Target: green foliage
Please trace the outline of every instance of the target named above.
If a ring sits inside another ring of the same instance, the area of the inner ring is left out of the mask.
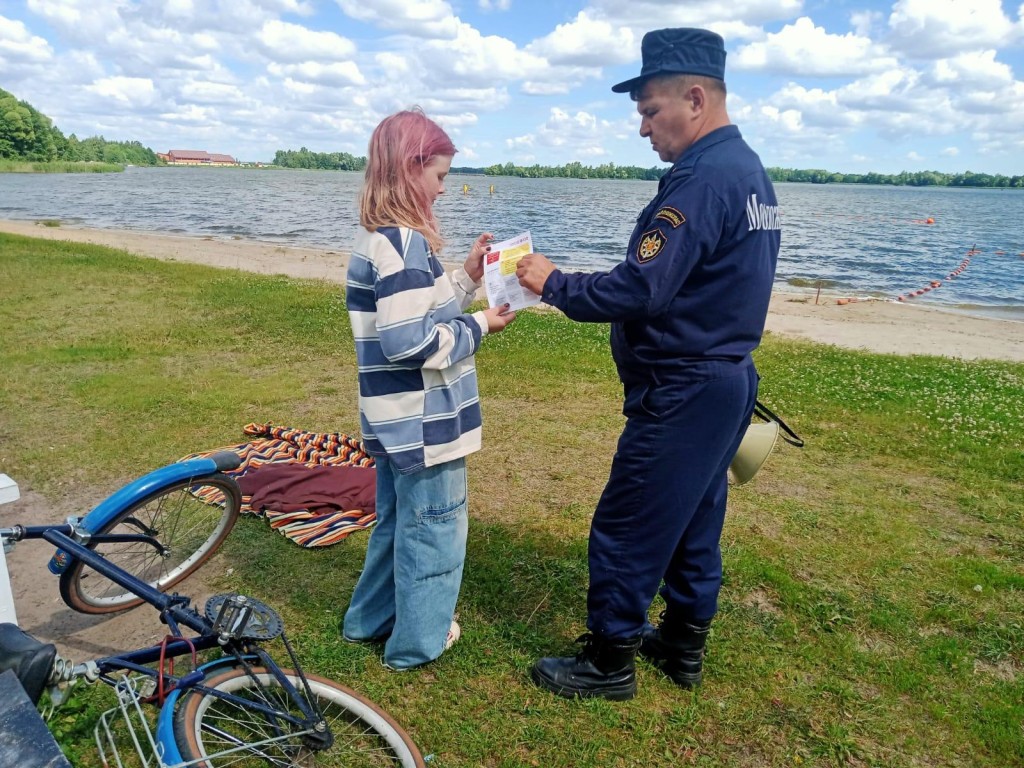
[[[287,168],[330,170],[360,171],[364,169],[366,164],[366,157],[356,157],[346,152],[320,153],[314,152],[303,147],[299,150],[278,150],[273,161],[274,165]]]
[[[112,170],[111,166],[137,165],[152,166],[160,163],[155,153],[137,141],[119,142],[107,141],[101,136],[80,140],[73,134],[67,138],[48,118],[24,101],[18,101],[12,94],[0,89],[0,160],[18,160],[36,163],[52,163],[56,162],[106,164],[105,168],[94,166],[88,170]],[[60,165],[51,167],[28,166],[27,170],[49,172],[66,172],[72,169]],[[0,172],[7,170],[26,170],[25,166],[10,168],[0,164]]]
[[[619,179],[637,179],[658,180],[665,169],[653,167],[647,169],[630,166],[616,166],[613,162],[595,167],[585,166],[578,162],[573,162],[563,166],[539,166],[522,167],[509,163],[481,168],[453,168],[452,172],[461,173],[540,178]],[[345,152],[323,153],[313,152],[304,147],[299,150],[278,150],[273,161],[274,165],[290,168],[333,170],[365,170],[366,157],[355,157]]]
[[[38,162],[19,160],[0,160],[0,173],[101,173],[120,172],[124,170],[124,166],[120,164],[87,161],[83,162],[62,161]]]
[[[667,169],[658,167],[644,168],[633,166],[617,166],[613,163],[607,163],[595,167],[582,165],[578,160],[562,166],[542,166],[537,164],[527,167],[517,166],[510,162],[488,166],[482,170],[486,175],[513,176],[531,178],[566,178],[589,179],[627,179],[658,180]]]
[[[52,125],[49,119],[37,111],[24,101],[18,101],[12,94],[0,89],[0,158],[18,158],[36,161],[51,161],[58,158],[58,146],[64,138]]]
[[[968,171],[963,173],[949,174],[933,171],[908,172],[904,171],[897,174],[889,175],[872,172],[865,174],[844,174],[817,169],[794,169],[774,167],[766,169],[773,182],[798,182],[819,184],[836,183],[913,186],[973,187],[996,188],[1024,188],[1024,176],[1015,176],[1009,177],[1000,175],[978,174]]]
[[[72,133],[67,139],[67,146],[62,159],[77,162],[101,162],[111,164],[147,166],[154,166],[161,163],[154,152],[137,141],[114,142],[105,140],[102,136],[92,137],[80,140]]]

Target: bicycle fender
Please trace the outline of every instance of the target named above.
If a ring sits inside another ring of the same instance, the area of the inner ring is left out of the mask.
[[[166,765],[173,766],[183,762],[174,734],[173,717],[177,702],[183,691],[187,692],[188,688],[175,688],[166,696],[158,716],[155,737],[158,748],[162,748],[161,762]],[[197,671],[212,672],[224,667],[234,666],[238,661],[235,657],[224,656],[200,666]]]
[[[233,468],[230,459],[221,452],[207,457],[195,458],[161,467],[125,485],[95,507],[78,523],[78,528],[89,533],[99,530],[126,509],[156,491],[184,480],[199,479],[214,474],[223,469]],[[65,570],[72,561],[69,553],[58,549],[48,564],[49,570],[57,576]],[[238,466],[240,461],[236,454],[227,454],[235,458],[234,467]]]

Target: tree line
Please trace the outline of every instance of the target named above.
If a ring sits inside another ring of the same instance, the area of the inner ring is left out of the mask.
[[[529,166],[517,166],[510,162],[488,166],[483,169],[483,174],[495,176],[512,176],[528,178],[568,178],[591,179],[627,179],[658,180],[667,169],[658,167],[644,168],[633,166],[617,166],[614,162],[595,166],[585,166],[577,160],[562,166],[543,166],[536,164]]]
[[[792,182],[821,184],[834,183],[909,186],[973,187],[986,188],[1024,188],[1024,176],[1005,176],[997,174],[975,173],[968,171],[952,174],[934,171],[904,172],[889,175],[876,173],[858,174],[845,174],[816,169],[794,169],[773,167],[766,170],[773,182]]]
[[[40,162],[54,162],[58,161],[77,162],[89,161],[128,165],[156,165],[160,162],[155,153],[137,141],[123,142],[110,142],[99,136],[79,140],[75,134],[66,137],[48,118],[26,102],[18,99],[7,91],[0,89],[0,159]]]
[[[868,173],[864,174],[846,174],[816,169],[796,169],[772,167],[766,170],[773,182],[867,184],[905,186],[979,187],[992,188],[1024,188],[1024,176],[1008,176],[967,172],[953,174],[934,171],[902,172],[895,174]],[[562,166],[544,166],[540,165],[520,166],[510,162],[482,167],[452,167],[451,172],[460,174],[536,178],[622,179],[658,180],[667,171],[665,167],[618,166],[614,162],[591,167],[575,161]],[[291,168],[363,171],[367,160],[344,152],[323,153],[313,152],[304,147],[297,151],[277,150],[274,165]]]
[[[321,153],[310,151],[305,146],[298,150],[277,150],[272,164],[280,167],[306,169],[360,171],[365,169],[366,163],[366,157],[356,157],[348,153],[342,152]]]

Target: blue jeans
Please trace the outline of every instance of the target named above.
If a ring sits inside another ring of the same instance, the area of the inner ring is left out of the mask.
[[[376,457],[376,524],[370,536],[365,563],[344,619],[343,632],[347,639],[359,641],[388,636],[384,651],[384,662],[394,669],[417,667],[442,655],[461,585],[468,529],[466,459],[458,459],[411,474],[399,474],[386,457]]]

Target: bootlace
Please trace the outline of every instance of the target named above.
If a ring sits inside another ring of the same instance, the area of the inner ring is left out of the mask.
[[[576,656],[577,661],[592,661],[596,654],[596,638],[590,631],[579,636],[574,642],[578,644],[583,644],[583,648],[580,649]]]

